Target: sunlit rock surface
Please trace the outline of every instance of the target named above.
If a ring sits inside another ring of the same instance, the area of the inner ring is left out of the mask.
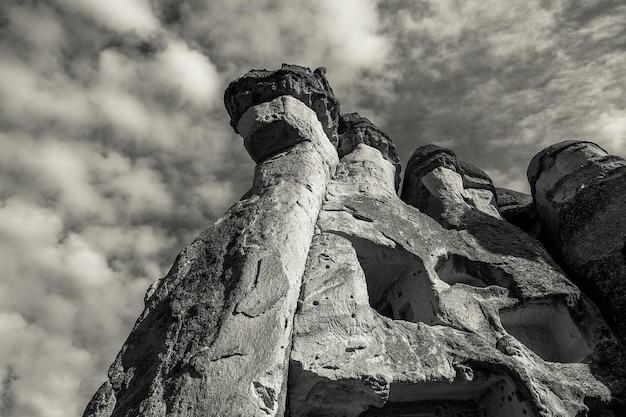
[[[624,416],[624,363],[619,320],[623,311],[623,265],[614,260],[623,249],[624,235],[610,229],[609,219],[622,228],[624,201],[623,161],[606,155],[589,143],[550,148],[535,158],[529,169],[534,198],[496,187],[483,171],[458,159],[453,151],[432,145],[418,147],[403,178],[402,199],[396,194],[400,180],[400,162],[392,140],[367,119],[355,114],[343,114],[322,71],[287,65],[276,71],[254,70],[230,84],[224,99],[234,126],[257,165],[251,190],[179,256],[169,274],[152,285],[146,295],[146,307],[109,372],[109,378],[89,403],[83,416],[439,416],[454,417]],[[539,240],[544,234],[554,241],[552,257]],[[607,234],[601,237],[576,219],[583,219]],[[578,196],[592,188],[591,198]],[[569,247],[579,256],[573,262]]]
[[[626,341],[626,160],[617,156],[609,155],[600,147],[590,142],[566,141],[548,147],[533,158],[528,170],[528,176],[541,221],[555,249],[556,256],[578,285],[598,304],[605,318],[622,341]]]

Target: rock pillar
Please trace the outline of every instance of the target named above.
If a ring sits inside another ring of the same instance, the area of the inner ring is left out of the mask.
[[[607,321],[622,342],[626,344],[626,160],[620,157],[608,155],[606,151],[591,142],[567,141],[550,146],[536,155],[528,167],[528,177],[541,221],[559,261],[585,293],[596,302]]]
[[[338,162],[337,154],[314,110],[289,94],[266,98],[257,90],[268,80],[284,80],[273,72],[255,83],[246,77],[231,83],[226,98],[227,103],[238,96],[257,97],[243,106],[229,109],[253,159],[258,162],[252,189],[214,225],[206,230],[179,256],[170,272],[152,289],[145,309],[109,371],[109,379],[96,394],[85,411],[85,416],[283,416],[285,412],[286,387],[293,318],[313,231],[327,186]],[[319,83],[320,78],[298,67],[294,77],[301,75]]]
[[[427,145],[419,148],[414,152],[408,164],[402,191],[402,200],[432,217],[447,228],[462,228],[467,219],[463,218],[477,210],[497,219],[501,219],[496,202],[496,191],[490,178],[481,170],[465,162],[458,160],[454,152],[434,145]]]

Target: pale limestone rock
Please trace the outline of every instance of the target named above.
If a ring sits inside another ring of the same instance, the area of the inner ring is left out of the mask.
[[[599,306],[609,324],[622,341],[626,341],[626,159],[610,155],[597,145],[590,142],[568,141],[549,146],[533,158],[528,169],[528,175],[539,215],[558,259],[576,282]]]
[[[369,119],[362,117],[357,113],[342,114],[339,121],[339,138],[338,153],[340,158],[352,152],[358,144],[362,143],[378,150],[385,159],[393,164],[395,172],[394,183],[396,191],[399,187],[400,182],[401,166],[400,161],[394,145],[390,138],[373,124]]]
[[[289,384],[289,402],[292,416],[354,416],[451,415],[522,416],[583,416],[589,406],[599,411],[610,401],[611,391],[596,375],[594,361],[605,353],[604,345],[615,342],[596,310],[565,277],[536,240],[498,218],[472,207],[482,220],[487,219],[485,235],[468,230],[448,230],[397,198],[389,172],[392,166],[380,153],[363,143],[342,158],[327,193],[308,258],[300,301],[295,320]],[[602,378],[610,382],[611,375]]]
[[[264,161],[257,166],[252,190],[180,255],[171,271],[147,297],[147,306],[109,372],[109,378],[87,408],[84,416],[283,416],[285,408],[287,364],[291,341],[292,322],[306,258],[327,183],[337,164],[337,156],[314,112],[296,98],[285,96],[249,108],[240,121],[248,146],[255,150],[263,149],[255,141],[268,139],[275,132],[272,152],[253,153],[254,158]],[[281,145],[280,138],[288,141]]]

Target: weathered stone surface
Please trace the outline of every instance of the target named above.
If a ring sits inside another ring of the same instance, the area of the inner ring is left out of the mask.
[[[433,145],[427,145],[419,148],[415,151],[408,163],[404,180],[402,192],[402,200],[434,218],[447,228],[460,228],[467,221],[462,219],[468,213],[472,213],[476,209],[497,219],[501,219],[496,200],[496,192],[491,180],[483,171],[458,159],[453,151]]]
[[[241,117],[240,124],[246,123],[246,141],[254,143],[255,133],[262,129],[266,138],[274,127],[277,137],[289,141],[282,146],[276,139],[275,155],[264,153],[263,162],[257,165],[253,188],[213,226],[203,232],[179,257],[169,273],[147,299],[147,306],[110,370],[109,378],[87,408],[84,416],[282,416],[285,411],[287,364],[291,341],[292,322],[302,276],[316,221],[328,181],[338,162],[337,154],[313,111],[291,96],[284,96],[251,108]],[[279,109],[274,117],[264,117],[275,109]],[[286,126],[291,134],[282,136]]]
[[[395,169],[395,189],[398,190],[401,178],[401,164],[395,146],[389,137],[371,122],[370,120],[355,113],[350,113],[341,115],[338,129],[339,139],[338,153],[340,158],[353,151],[358,144],[362,143],[370,146],[380,151],[384,159],[390,161],[393,165]]]
[[[322,416],[569,417],[625,415],[626,365],[623,345],[615,338],[594,304],[575,286],[535,238],[502,218],[529,217],[529,198],[507,190],[496,190],[484,171],[458,160],[454,152],[434,146],[419,147],[409,162],[402,192],[404,203],[397,195],[399,163],[392,141],[368,120],[355,114],[340,116],[338,106],[321,72],[289,66],[277,71],[254,71],[229,85],[225,100],[235,126],[257,165],[252,189],[219,220],[180,254],[169,274],[151,286],[145,296],[146,307],[111,368],[108,379],[89,403],[84,416]],[[550,148],[532,161],[530,173],[537,209],[561,249],[580,239],[587,257],[583,264],[564,264],[579,271],[591,271],[578,282],[593,276],[599,291],[618,288],[612,303],[620,303],[618,252],[623,255],[624,161],[608,156],[592,145],[570,143]],[[606,218],[615,219],[617,231],[611,230]],[[558,257],[570,261],[566,251]],[[601,226],[601,235],[590,232]]]
[[[270,101],[277,97],[284,95],[291,95],[304,103],[315,111],[328,137],[336,147],[338,143],[337,132],[340,113],[340,106],[325,76],[326,69],[321,67],[312,72],[309,68],[293,65],[283,64],[281,69],[273,71],[263,70],[252,70],[240,78],[230,83],[225,93],[224,100],[226,108],[231,118],[231,126],[237,131],[240,117],[251,107],[257,104]]]
[[[597,303],[614,332],[626,343],[626,159],[609,155],[602,148],[590,142],[568,141],[548,147],[533,158],[528,169],[528,176],[541,220],[557,252],[557,256],[579,286]]]
[[[610,408],[611,395],[615,395],[618,378],[605,365],[602,377],[596,370],[603,358],[614,353],[615,341],[593,305],[571,284],[537,241],[520,230],[472,206],[477,218],[488,219],[486,234],[473,234],[473,229],[447,230],[397,197],[390,174],[392,164],[366,144],[359,144],[354,151],[342,158],[326,195],[309,255],[295,321],[289,381],[289,402],[292,416],[376,416],[431,415],[542,416],[572,416]]]
[[[536,237],[537,237],[540,231],[540,223],[535,205],[531,195],[516,191],[503,188],[496,188],[498,209],[502,217],[510,223],[518,227]]]

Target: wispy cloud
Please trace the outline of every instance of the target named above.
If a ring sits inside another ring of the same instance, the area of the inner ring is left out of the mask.
[[[619,124],[619,116],[626,106],[623,91],[625,29],[618,22],[626,18],[626,7],[616,2],[555,2],[524,1],[504,2],[495,0],[484,2],[431,1],[394,3],[390,6],[380,6],[387,34],[394,39],[394,59],[388,64],[389,74],[396,70],[394,94],[381,108],[390,116],[384,125],[406,155],[417,145],[431,142],[453,147],[460,156],[494,174],[502,185],[527,189],[524,172],[531,157],[548,144],[569,138],[590,138],[615,153],[624,154],[626,138],[618,127],[609,131],[600,119],[609,118]]]

